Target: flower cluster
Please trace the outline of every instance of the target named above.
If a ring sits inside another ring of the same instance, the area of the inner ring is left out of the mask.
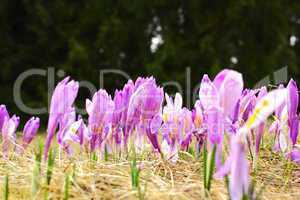
[[[10,117],[5,105],[0,105],[0,132],[2,136],[2,153],[4,157],[8,156],[10,146],[13,145],[13,147],[18,147],[20,153],[23,151],[34,138],[36,135],[39,128],[40,123],[40,119],[38,118],[33,117],[28,120],[25,125],[23,131],[22,141],[21,144],[17,144],[17,137],[16,132],[19,125],[20,119],[18,116],[14,115]]]
[[[297,143],[299,129],[298,98],[299,100],[297,84],[291,79],[287,86],[281,85],[276,89],[269,91],[264,87],[257,89],[245,89],[242,75],[234,70],[224,69],[212,81],[207,74],[203,76],[200,86],[199,97],[191,110],[183,106],[183,100],[181,95],[177,93],[174,98],[164,93],[163,88],[159,87],[153,77],[145,78],[139,78],[134,82],[130,79],[121,90],[116,90],[113,97],[102,89],[96,92],[91,99],[86,99],[87,120],[76,114],[74,104],[79,88],[79,83],[67,77],[56,86],[51,100],[44,155],[45,159],[47,159],[49,149],[55,134],[60,148],[72,155],[74,144],[89,152],[100,152],[100,154],[116,152],[128,152],[129,145],[134,146],[136,152],[141,152],[150,147],[155,153],[171,163],[176,163],[180,151],[188,151],[192,144],[197,152],[201,152],[203,145],[209,153],[215,148],[215,159],[217,170],[215,177],[223,177],[230,174],[230,192],[232,199],[241,199],[244,193],[248,190],[249,184],[248,161],[246,157],[247,149],[255,156],[259,154],[261,141],[266,130],[273,135],[275,140],[274,151],[283,152],[287,159],[300,163],[300,149]],[[10,144],[16,144],[16,130],[20,120],[14,114],[11,118],[3,104],[0,108],[0,127],[3,143],[3,155],[6,155]],[[22,149],[26,148],[36,134],[39,124],[39,119],[33,117],[26,124],[24,128]],[[230,154],[223,165],[224,156],[222,152],[226,141],[225,136],[230,140]],[[272,114],[273,120],[269,118]]]

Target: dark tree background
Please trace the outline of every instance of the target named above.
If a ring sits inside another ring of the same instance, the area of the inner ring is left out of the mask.
[[[154,75],[160,83],[171,80],[179,81],[183,86],[186,80],[186,68],[190,66],[192,88],[199,82],[204,73],[214,76],[219,70],[226,67],[235,69],[243,73],[246,86],[251,87],[257,82],[282,67],[286,67],[290,76],[300,81],[300,41],[297,40],[300,35],[300,2],[295,0],[227,0],[172,0],[168,1],[160,0],[145,1],[137,0],[64,0],[0,0],[0,103],[6,104],[9,110],[27,118],[26,114],[20,112],[13,99],[13,86],[16,79],[22,72],[32,68],[40,68],[55,67],[56,71],[62,70],[77,80],[89,80],[99,87],[99,70],[104,69],[121,69],[130,75],[133,79],[140,75]],[[22,97],[27,106],[38,107],[47,105],[47,77],[33,76],[25,80],[22,89]],[[120,88],[126,79],[111,74],[105,80],[105,88],[111,92],[116,88]],[[151,51],[152,40],[158,36],[162,37],[163,42],[157,46],[156,51]],[[89,97],[89,93],[82,88],[77,104],[82,106],[85,98]],[[56,82],[61,78],[56,76]]]

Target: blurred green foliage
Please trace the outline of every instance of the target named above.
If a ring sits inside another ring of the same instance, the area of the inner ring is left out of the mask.
[[[251,87],[258,81],[283,67],[288,66],[289,77],[300,80],[300,41],[296,42],[294,46],[290,44],[290,36],[300,37],[300,2],[288,0],[189,0],[154,0],[150,1],[132,0],[119,1],[115,0],[51,0],[2,0],[0,7],[0,103],[6,104],[11,112],[26,116],[21,113],[14,103],[12,90],[14,82],[20,73],[28,69],[53,67],[64,70],[67,74],[78,80],[88,80],[92,82],[99,88],[99,70],[112,68],[122,70],[129,74],[133,79],[140,75],[154,75],[160,83],[171,80],[176,81],[184,85],[186,81],[186,68],[190,66],[192,89],[200,81],[203,74],[207,73],[212,76],[225,67],[233,68],[243,73],[246,85]],[[47,82],[45,77],[37,76],[32,76],[24,82],[22,89],[23,100],[28,106],[39,107],[47,105]],[[120,88],[126,80],[119,76],[111,75],[105,78],[105,88],[112,93],[115,88]],[[162,37],[163,42],[154,53],[150,49],[152,38],[158,35]],[[89,93],[83,89],[80,93],[78,103],[82,106]],[[232,56],[236,58],[236,63],[231,60]]]

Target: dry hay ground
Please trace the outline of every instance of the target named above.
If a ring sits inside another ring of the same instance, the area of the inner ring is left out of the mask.
[[[224,181],[220,180],[213,180],[212,187],[211,196],[205,197],[202,182],[203,176],[202,161],[187,153],[182,153],[178,162],[174,165],[164,162],[151,153],[147,153],[140,156],[138,160],[142,167],[140,178],[140,190],[132,190],[131,186],[130,171],[130,163],[127,158],[114,158],[110,157],[108,161],[92,161],[86,154],[81,152],[69,159],[64,155],[60,158],[56,156],[52,179],[49,189],[49,199],[62,199],[65,174],[70,174],[72,182],[70,186],[70,199],[162,199],[166,200],[189,199],[228,199],[227,192]],[[300,166],[286,161],[282,155],[271,152],[271,143],[267,143],[270,139],[269,134],[265,134],[264,142],[256,170],[251,172],[251,176],[256,182],[256,190],[263,188],[261,199],[300,199]],[[41,165],[42,172],[39,178],[40,186],[37,195],[33,198],[31,191],[34,162],[33,156],[36,145],[32,144],[22,156],[16,154],[11,156],[9,160],[3,159],[1,154],[0,163],[0,190],[3,191],[3,182],[5,174],[9,174],[9,181],[10,199],[43,199],[47,187],[45,183],[45,173],[47,166],[44,161]]]

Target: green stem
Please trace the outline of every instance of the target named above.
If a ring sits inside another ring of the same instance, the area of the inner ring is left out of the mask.
[[[3,194],[3,198],[4,200],[8,200],[9,194],[9,178],[7,174],[4,178],[4,185]]]

